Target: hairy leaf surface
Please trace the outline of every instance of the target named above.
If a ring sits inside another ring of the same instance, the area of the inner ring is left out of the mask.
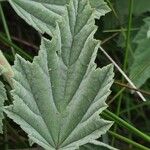
[[[135,50],[134,57],[134,61],[132,67],[131,65],[130,77],[136,85],[138,87],[139,87],[144,84],[147,79],[150,78],[150,18],[147,18],[143,21],[145,21],[145,24],[143,25],[138,33],[135,38],[134,41],[137,45],[136,52]]]
[[[60,149],[67,150],[71,150],[78,149],[80,145],[83,145],[93,140],[98,138],[108,130],[112,124],[112,122],[101,119],[99,115],[107,106],[105,102],[106,99],[110,93],[110,87],[113,81],[113,66],[111,65],[102,68],[96,68],[96,64],[94,62],[99,45],[99,41],[92,39],[96,30],[95,22],[94,18],[105,14],[100,11],[95,11],[87,0],[71,0],[68,5],[64,6],[65,12],[60,22],[56,22],[56,28],[54,31],[52,41],[43,38],[40,49],[39,56],[35,57],[32,63],[29,62],[17,55],[14,67],[14,71],[15,75],[14,80],[14,90],[11,92],[15,100],[12,106],[7,107],[5,111],[9,117],[13,119],[17,123],[28,133],[30,139],[40,145],[44,148],[50,150]]]
[[[11,79],[13,75],[13,72],[10,65],[7,60],[3,54],[1,50],[0,51],[0,76],[3,75],[3,77],[7,82],[11,84]],[[2,125],[2,121],[4,117],[3,113],[4,101],[7,100],[6,91],[4,87],[4,85],[0,80],[0,133],[4,132],[3,131]]]
[[[9,2],[18,15],[25,20],[28,24],[32,26],[37,30],[42,33],[46,32],[47,33],[51,35],[53,34],[54,29],[56,25],[56,23],[55,22],[61,19],[61,14],[63,14],[64,8],[63,6],[59,6],[54,4],[45,4],[44,1],[37,2],[32,0],[9,0]]]
[[[2,125],[3,127],[2,121],[4,117],[3,113],[3,109],[2,111],[4,105],[4,101],[7,99],[6,95],[6,91],[4,87],[4,85],[0,80],[0,133],[3,133]],[[0,76],[1,74],[1,69],[0,71]]]
[[[62,17],[60,17],[66,13],[65,5],[68,4],[69,4],[70,0],[8,0],[13,8],[20,17],[23,18],[26,22],[32,26],[37,30],[42,33],[46,32],[47,33],[51,35],[53,35],[54,28],[56,27],[56,21],[60,21]],[[106,4],[103,0],[98,0],[100,1],[94,0],[89,0],[89,3],[93,9],[94,10],[95,8],[97,12],[97,16],[103,15],[110,11],[109,7]]]
[[[112,147],[106,144],[99,141],[93,140],[95,141],[90,142],[90,143],[83,146],[81,146],[79,150],[119,150],[117,149]]]

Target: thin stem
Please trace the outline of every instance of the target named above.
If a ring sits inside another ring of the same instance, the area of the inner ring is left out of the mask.
[[[132,88],[132,87],[123,83],[122,83],[115,81],[114,83],[120,86],[130,89],[134,91],[138,91],[146,95],[150,96],[150,92],[139,89]]]
[[[16,37],[12,37],[12,39],[23,44],[32,48],[36,50],[40,49],[36,46],[28,42],[23,40]]]
[[[130,85],[131,87],[137,89],[135,85],[134,84],[124,72],[118,65],[111,57],[112,56],[109,56],[107,52],[101,47],[100,48],[100,49],[105,55],[114,65],[118,70],[124,77]],[[147,101],[146,100],[142,94],[138,91],[136,91],[136,92],[143,101]]]
[[[12,47],[21,54],[30,60],[32,60],[32,57],[23,50],[13,43],[6,38],[0,33],[0,41],[7,45],[7,46]]]
[[[6,32],[7,37],[10,42],[12,42],[11,39],[11,38],[8,27],[5,17],[2,7],[1,2],[0,4],[0,12],[3,24],[5,32]],[[13,47],[11,47],[12,53],[15,58],[15,51]]]
[[[7,128],[6,123],[6,119],[5,117],[3,124],[3,128],[4,132],[3,130],[4,138],[4,149],[7,150],[8,150],[9,146],[8,145],[8,141]]]
[[[112,11],[117,20],[118,20],[119,24],[121,27],[120,31],[122,34],[124,38],[125,40],[126,38],[126,34],[125,29],[120,25],[122,25],[121,21],[115,9],[110,1],[111,0],[107,0],[108,4]],[[131,47],[129,45],[130,51],[133,57],[133,52]]]
[[[121,106],[123,95],[121,92],[117,105],[116,115],[119,116]],[[114,126],[114,130],[112,131],[116,132],[117,131],[118,125],[116,123]],[[115,142],[115,137],[113,137],[111,144],[113,147]]]
[[[128,25],[126,37],[126,46],[125,53],[125,57],[123,65],[123,71],[126,72],[127,68],[127,64],[129,51],[130,43],[130,34],[131,30],[132,18],[132,14],[133,0],[129,0],[129,10]],[[123,95],[121,92],[121,94],[118,101],[117,105],[117,109],[116,114],[118,117],[120,112],[122,101]],[[117,123],[114,127],[114,132],[116,132],[117,128]],[[114,145],[115,137],[114,137],[112,141],[112,145]],[[124,82],[124,76],[122,76],[122,82]],[[128,114],[129,116],[129,111]]]
[[[133,0],[129,0],[129,15],[128,24],[127,33],[126,38],[127,36],[126,40],[126,44],[125,57],[123,69],[125,72],[127,68],[127,64],[129,52],[130,40],[130,38],[131,34],[130,36],[131,31],[132,19],[133,3]]]
[[[150,92],[145,91],[140,89],[132,88],[132,87],[118,82],[113,82],[118,85],[123,86],[123,88],[118,92],[117,93],[108,103],[109,106],[116,98],[117,100],[117,96],[118,98],[122,92],[127,88],[135,91],[138,91],[144,94],[149,96],[150,94]],[[145,104],[145,103],[144,102],[144,104]]]
[[[105,110],[102,114],[102,116],[106,118],[107,119],[114,121],[120,126],[125,128],[129,131],[138,136],[144,140],[150,142],[150,136],[147,135],[139,130],[133,126],[131,125],[127,122],[122,119],[108,110]]]
[[[127,99],[126,105],[128,118],[129,122],[131,122],[131,113],[129,107],[130,109],[131,103],[131,102],[129,98],[127,96],[126,101]],[[128,138],[131,140],[132,140],[132,133],[129,132]],[[129,147],[130,148],[133,146],[130,144]],[[119,114],[120,116],[120,112],[119,110]]]
[[[149,105],[150,103],[150,101],[147,101],[143,103],[137,105],[124,110],[120,112],[120,114],[124,114],[125,113],[129,110],[131,111],[142,107],[145,106]]]
[[[101,44],[102,46],[104,44],[113,38],[118,35],[118,33],[114,33],[114,34],[107,38],[102,41]]]
[[[112,4],[110,1],[111,0],[106,0],[113,13],[116,18],[120,21],[119,17]]]
[[[109,106],[116,98],[120,96],[120,95],[126,88],[125,87],[123,88],[118,92],[117,93],[108,103]]]
[[[132,145],[133,146],[139,149],[140,150],[149,150],[149,148],[142,145],[131,140],[130,139],[120,135],[114,132],[110,131],[108,131],[108,133],[117,139],[118,139]]]
[[[125,32],[129,30],[125,28],[123,29],[114,29],[108,30],[104,30],[103,33],[107,33],[120,32],[124,31]],[[141,28],[131,28],[130,31],[136,31],[140,29]]]

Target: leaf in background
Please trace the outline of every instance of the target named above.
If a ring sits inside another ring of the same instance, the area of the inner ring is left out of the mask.
[[[11,78],[12,78],[14,74],[12,69],[9,63],[3,54],[1,50],[0,51],[0,70],[4,77],[10,85],[11,84],[12,84]]]
[[[118,17],[115,16],[112,10],[104,19],[104,26],[106,30],[109,29],[114,29],[119,28],[117,27],[121,25],[123,26],[127,24],[128,18],[127,20],[128,15],[129,1],[127,0],[111,0],[111,4],[112,4]],[[137,19],[137,16],[142,16],[141,14],[143,13],[150,12],[150,0],[133,0],[133,10],[132,12],[134,16],[132,17],[136,16],[136,19],[133,19],[138,22],[139,22],[139,19]],[[133,25],[132,26],[133,28]]]
[[[142,13],[149,12],[150,10],[150,1],[148,0],[138,0],[138,2],[135,1],[137,0],[134,0],[134,5],[133,3],[134,8],[133,9],[133,13],[136,15],[140,15]]]
[[[69,0],[8,0],[13,8],[19,16],[25,20],[26,22],[32,26],[37,30],[42,33],[46,33],[45,32],[50,35],[53,35],[53,32],[56,26],[56,21],[61,21],[61,16],[64,15],[64,14],[66,10],[64,6],[64,5],[69,3],[71,1]],[[102,0],[96,1],[98,0],[89,0],[90,3],[92,8],[96,8],[97,12],[97,16],[99,17],[110,11],[110,10],[106,3]]]
[[[132,80],[136,85],[138,87],[142,86],[150,76],[150,38],[149,34],[150,30],[150,17],[149,17],[144,20],[145,24],[143,25],[138,33],[135,38],[134,41],[137,45],[136,52],[135,50],[134,57],[134,61],[130,69],[130,77]]]
[[[62,22],[57,23],[57,26],[51,42],[45,39],[42,40],[39,56],[35,57],[33,63],[26,61],[18,55],[16,58],[14,69],[15,74],[14,81],[14,89],[12,92],[14,99],[13,105],[6,107],[5,111],[10,118],[11,118],[22,127],[24,131],[28,133],[29,138],[40,145],[44,148],[50,150],[58,149],[71,150],[77,149],[81,145],[83,145],[93,140],[98,138],[108,130],[111,126],[112,122],[101,119],[99,115],[107,106],[105,102],[110,92],[110,86],[112,85],[114,73],[112,64],[103,68],[96,68],[96,64],[94,62],[99,45],[99,41],[93,39],[96,28],[94,18],[98,17],[98,12],[90,6],[87,0],[72,0],[65,8],[65,14],[62,19]],[[101,11],[99,11],[99,16],[102,16]]]
[[[99,141],[95,141],[97,140],[93,141],[88,144],[81,146],[79,150],[119,150],[117,149],[112,147],[106,144]]]
[[[146,12],[150,11],[150,1],[148,0],[138,0],[138,3],[137,0],[134,0],[133,3],[133,14],[135,15],[139,15]],[[117,9],[120,16],[123,16],[128,15],[128,4],[129,6],[128,2],[130,1],[122,0],[117,0],[119,1],[115,1],[115,5]]]
[[[3,113],[3,109],[2,111],[4,105],[4,101],[7,99],[6,92],[5,87],[4,89],[4,85],[0,80],[0,133],[3,133],[3,127],[2,129],[3,124],[2,121],[4,117]],[[0,76],[1,74],[1,69],[0,71]]]

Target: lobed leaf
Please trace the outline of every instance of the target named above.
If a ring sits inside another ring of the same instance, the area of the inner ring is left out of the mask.
[[[35,28],[37,30],[42,33],[46,33],[45,32],[48,34],[53,35],[54,28],[56,27],[55,21],[61,21],[62,17],[66,12],[65,5],[68,4],[69,4],[70,0],[8,0],[11,5],[18,15],[22,18],[29,24]],[[97,13],[97,16],[101,16],[106,14],[106,13],[110,11],[110,10],[106,3],[102,0],[96,1],[98,0],[89,0],[89,2],[92,8],[96,9]]]
[[[71,0],[69,4],[64,6],[64,13],[62,16],[61,21],[57,22],[53,35],[52,41],[43,38],[38,57],[35,57],[32,63],[28,62],[18,55],[16,57],[14,68],[14,82],[13,80],[14,89],[12,92],[14,99],[13,105],[6,107],[5,110],[6,114],[22,127],[23,130],[28,133],[29,138],[44,148],[50,150],[56,150],[60,149],[65,150],[74,150],[80,148],[78,147],[98,138],[108,130],[111,126],[112,122],[102,119],[99,115],[107,106],[105,102],[110,92],[110,88],[112,84],[114,75],[113,70],[113,66],[109,65],[103,68],[97,68],[95,63],[94,63],[99,45],[99,41],[93,39],[96,28],[94,19],[102,15],[101,11],[95,11],[87,0]],[[26,2],[22,0],[22,4]],[[33,2],[34,4],[38,2]]]
[[[61,16],[64,12],[64,6],[59,6],[55,4],[55,2],[54,0],[52,4],[46,3],[44,2],[46,1],[39,1],[38,3],[38,0],[37,1],[29,0],[8,0],[11,5],[18,15],[23,19],[30,25],[32,26],[37,30],[42,33],[46,33],[45,32],[51,35],[53,35],[53,32],[55,28],[56,24],[55,22],[61,20]],[[48,1],[51,2],[51,0]]]

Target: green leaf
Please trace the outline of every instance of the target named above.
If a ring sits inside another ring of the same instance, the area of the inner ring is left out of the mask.
[[[24,131],[28,133],[29,138],[40,145],[44,148],[50,150],[56,150],[60,149],[67,150],[73,150],[78,149],[80,145],[83,145],[93,140],[98,138],[108,130],[111,126],[112,122],[102,119],[99,115],[107,106],[105,102],[110,92],[110,88],[112,84],[114,75],[113,70],[113,66],[109,65],[103,68],[97,68],[95,63],[94,63],[99,45],[99,41],[93,39],[96,28],[94,19],[102,14],[90,6],[87,0],[72,0],[65,8],[65,12],[61,22],[56,22],[56,29],[53,35],[52,41],[43,38],[39,54],[38,56],[34,58],[33,63],[26,61],[17,54],[14,67],[14,89],[12,92],[14,99],[13,105],[6,107],[5,111],[8,116],[21,126]]]
[[[53,35],[54,28],[56,27],[56,21],[60,21],[62,19],[62,15],[63,15],[66,13],[65,4],[67,4],[71,1],[69,0],[8,0],[13,8],[20,17],[23,18],[26,22],[32,26],[37,30],[42,33],[46,33],[45,32],[51,35]],[[110,11],[109,7],[106,4],[103,0],[98,0],[100,1],[94,0],[89,0],[90,4],[94,10],[96,7],[97,14],[98,16],[103,15]]]
[[[11,83],[11,79],[10,78],[12,77],[13,73],[11,67],[6,59],[3,54],[1,50],[0,51],[0,77],[2,74],[4,78],[10,83]],[[6,93],[6,91],[4,87],[4,85],[0,80],[0,133],[3,133],[3,125],[2,121],[4,118],[3,112],[4,102],[7,98]]]
[[[81,146],[79,150],[119,150],[117,149],[112,147],[106,144],[99,141],[93,140],[95,141],[93,141],[88,144]]]
[[[12,78],[14,74],[12,69],[9,63],[3,54],[1,50],[0,51],[0,69],[1,75],[2,73],[5,79],[6,79],[8,83],[12,84],[11,78]]]
[[[2,129],[3,125],[2,121],[4,117],[3,112],[4,101],[7,99],[6,95],[6,91],[4,87],[4,85],[0,80],[0,133],[3,133],[3,127]],[[0,76],[2,72],[0,70]]]
[[[150,30],[150,17],[149,17],[144,20],[145,24],[143,25],[138,33],[135,38],[134,41],[137,45],[136,52],[135,50],[134,57],[134,61],[130,69],[130,77],[132,80],[136,85],[138,87],[142,86],[150,76],[150,60],[149,62],[150,54],[150,34],[149,36]]]
[[[56,21],[57,21],[61,20],[61,16],[64,12],[64,6],[59,6],[55,4],[55,1],[50,0],[48,1],[53,3],[44,3],[47,1],[39,1],[38,3],[38,0],[37,1],[29,0],[8,0],[11,5],[18,15],[23,19],[30,25],[32,26],[37,30],[42,33],[46,32],[47,33],[51,35],[53,34],[54,29],[56,25]]]
[[[113,11],[107,15],[104,19],[104,26],[106,30],[111,29],[117,29],[121,24],[123,28],[124,27],[127,26],[128,21],[127,21],[129,9],[129,0],[108,0],[106,1],[110,1],[110,3],[113,7],[118,17],[116,19],[116,15],[114,15]],[[150,0],[133,0],[133,11],[132,9],[133,18],[132,23],[132,27],[140,27],[138,26],[140,22],[140,18],[137,19],[137,15],[139,17],[145,16],[141,14],[143,13],[150,12]],[[134,23],[135,21],[135,24],[133,24]],[[120,44],[119,41],[118,43]]]
[[[138,0],[138,2],[135,0],[133,2],[133,14],[136,15],[140,15],[142,13],[150,11],[150,1],[148,0]],[[115,7],[116,5],[118,12],[119,10],[119,15],[124,16],[122,15],[127,15],[128,13],[128,2],[130,1],[119,0],[117,1],[115,1]]]
[[[134,7],[134,12],[133,10],[134,14],[139,15],[142,13],[147,12],[149,12],[150,10],[150,1],[148,0],[138,0],[138,4],[135,0],[133,5]]]
[[[102,0],[96,1],[98,0],[89,0],[89,2],[92,8],[96,8],[96,9],[99,13],[100,11],[103,16],[105,13],[110,11],[110,10],[106,3]],[[41,3],[53,5],[64,6],[64,5],[69,3],[71,1],[69,0],[31,0],[33,1]]]

